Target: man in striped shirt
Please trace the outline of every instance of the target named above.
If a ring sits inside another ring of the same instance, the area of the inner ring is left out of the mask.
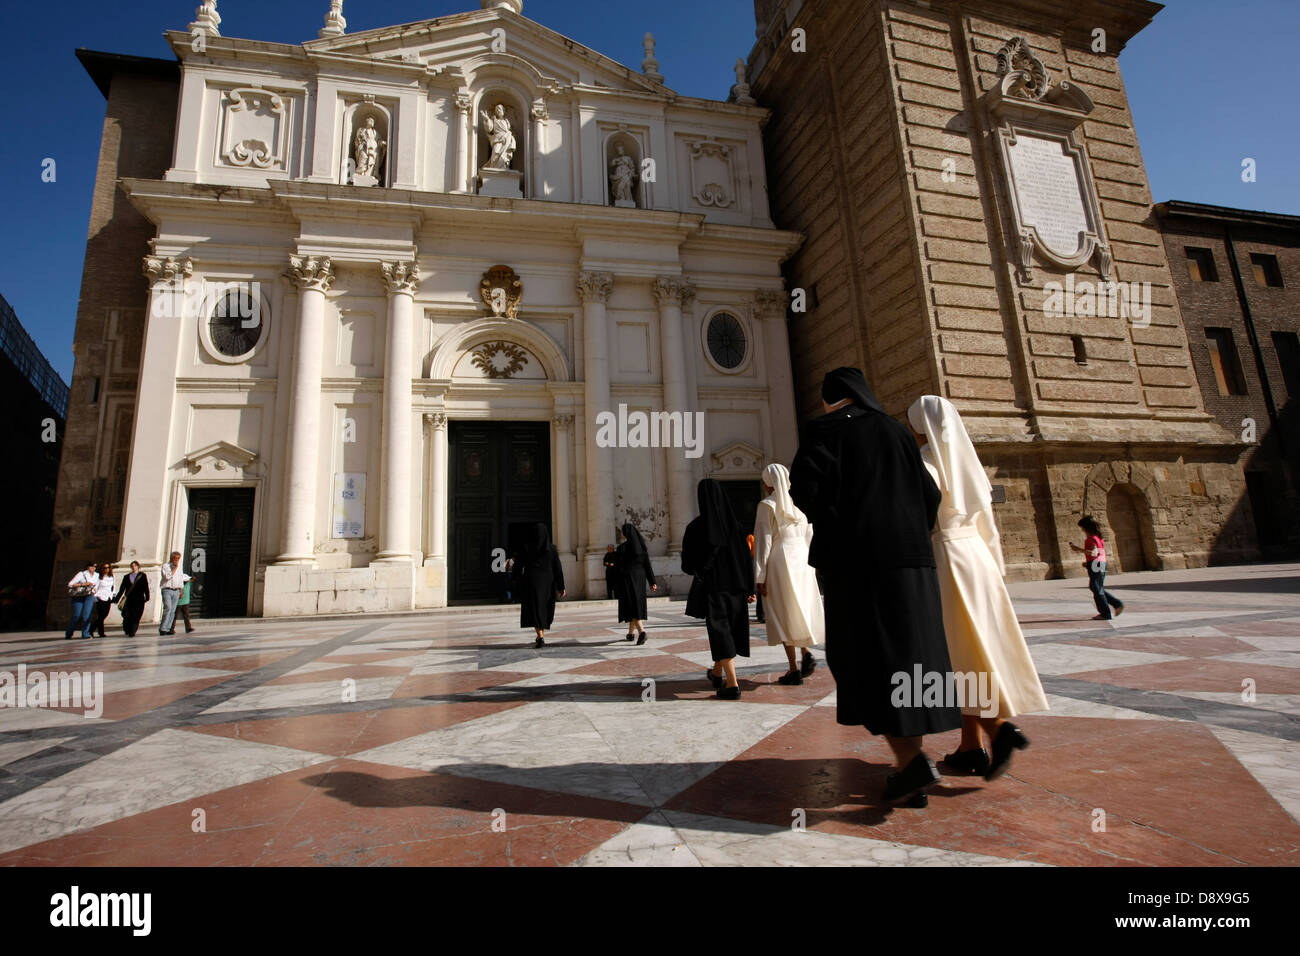
[[[174,619],[185,577],[181,567],[181,553],[175,551],[170,554],[170,562],[162,566],[160,586],[163,609],[163,614],[159,632],[161,637],[174,634]]]

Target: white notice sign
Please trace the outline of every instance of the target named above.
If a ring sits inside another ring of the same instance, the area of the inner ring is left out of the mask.
[[[1079,173],[1074,156],[1066,153],[1060,140],[1031,136],[1017,129],[1014,143],[1006,144],[1022,227],[1035,227],[1040,240],[1046,249],[1060,258],[1069,259],[1082,252],[1081,234],[1093,231],[1086,212]]]
[[[335,473],[332,500],[332,538],[364,538],[365,483],[367,479],[365,473]]]

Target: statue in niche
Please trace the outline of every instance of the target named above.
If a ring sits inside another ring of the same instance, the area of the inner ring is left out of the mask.
[[[354,141],[354,155],[355,161],[354,184],[377,181],[376,172],[378,166],[380,150],[387,144],[379,138],[374,118],[369,116],[363,126],[358,128]],[[365,177],[365,180],[358,181],[359,177]]]
[[[635,206],[633,192],[636,176],[636,164],[632,157],[626,155],[623,145],[616,145],[617,154],[610,164],[610,185],[611,195],[616,205],[623,206]]]
[[[517,144],[503,104],[497,103],[491,115],[486,112],[481,112],[483,130],[491,142],[491,154],[483,169],[509,169]]]

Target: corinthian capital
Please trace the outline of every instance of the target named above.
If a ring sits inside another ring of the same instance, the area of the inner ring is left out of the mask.
[[[334,278],[330,258],[311,256],[290,256],[290,266],[285,276],[297,285],[299,289],[305,291],[310,290],[327,292]]]
[[[414,295],[419,282],[419,274],[417,264],[413,262],[381,262],[381,269],[389,294],[401,294]]]
[[[457,110],[463,114],[468,114],[472,103],[472,98],[470,94],[466,92],[457,92],[454,97],[454,103]]]
[[[613,284],[613,274],[601,272],[583,272],[579,277],[577,284],[578,293],[583,302],[597,302],[604,304],[607,300]]]
[[[191,276],[193,271],[193,264],[190,258],[177,259],[172,257],[164,257],[149,255],[144,257],[143,264],[143,271],[149,279],[151,284],[183,282]]]
[[[660,305],[675,305],[684,306],[695,294],[695,287],[683,278],[676,276],[659,276],[653,280],[651,286],[653,294]]]

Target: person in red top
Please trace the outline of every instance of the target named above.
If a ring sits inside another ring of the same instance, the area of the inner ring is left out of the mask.
[[[1098,612],[1093,620],[1110,620],[1114,608],[1114,616],[1119,616],[1124,611],[1124,604],[1105,590],[1106,560],[1106,550],[1100,526],[1091,516],[1085,515],[1077,524],[1086,534],[1085,545],[1081,548],[1071,541],[1070,548],[1085,555],[1084,566],[1088,571],[1089,583]]]

